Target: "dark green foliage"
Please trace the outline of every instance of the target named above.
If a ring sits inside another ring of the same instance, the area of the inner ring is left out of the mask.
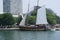
[[[35,24],[36,18],[36,16],[29,16],[28,19],[28,24]]]
[[[19,16],[17,19],[17,25],[19,25],[22,19],[22,16]]]
[[[15,21],[11,13],[5,13],[1,15],[0,16],[1,21],[0,19],[0,25],[4,25],[2,26],[8,25],[12,25],[16,22]]]
[[[16,24],[17,22],[17,18],[19,17],[14,17],[15,21]]]
[[[55,25],[57,22],[55,14],[56,15],[51,9],[46,9],[47,19],[48,23],[51,25]]]
[[[32,25],[36,23],[36,15],[37,15],[36,11],[32,11],[31,14],[32,12],[31,16],[28,16],[26,20],[28,20],[28,24]]]
[[[32,11],[31,17],[32,16],[36,16],[37,15],[36,11]]]
[[[2,23],[2,18],[3,18],[2,14],[0,14],[0,26]]]
[[[60,24],[60,17],[56,15],[57,24]]]

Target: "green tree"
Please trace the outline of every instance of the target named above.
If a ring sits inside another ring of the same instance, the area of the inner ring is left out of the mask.
[[[51,25],[55,25],[57,22],[55,14],[56,15],[51,9],[46,9],[47,19],[48,23]]]
[[[3,16],[2,21],[2,25],[13,25],[15,22],[14,18],[11,13],[5,13],[1,16]]]
[[[19,25],[22,19],[22,16],[19,16],[17,19],[17,25]]]
[[[36,11],[32,11],[31,14],[32,12],[31,16],[36,16],[37,15]]]
[[[0,14],[0,27],[2,24],[2,18],[3,18],[2,14]]]
[[[36,18],[36,16],[28,16],[28,24],[35,24]]]
[[[60,17],[56,15],[54,16],[56,16],[57,24],[60,24]]]

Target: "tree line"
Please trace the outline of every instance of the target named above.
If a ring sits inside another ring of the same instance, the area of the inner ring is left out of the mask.
[[[15,20],[11,13],[2,13],[4,14],[0,14],[0,27],[10,26],[14,24],[15,22]]]
[[[13,17],[11,13],[2,13],[4,14],[0,14],[0,27],[4,26],[2,27],[8,26],[9,27],[10,25],[10,28],[12,24],[13,26],[16,22],[18,26],[19,25],[22,19],[22,17],[21,16],[17,17]],[[55,14],[57,13],[54,13],[51,9],[47,9],[46,7],[46,10],[47,20],[50,25],[60,24],[60,17]],[[32,25],[36,23],[36,15],[37,15],[36,11],[32,11],[30,16],[28,16],[26,20],[28,20],[28,24]]]

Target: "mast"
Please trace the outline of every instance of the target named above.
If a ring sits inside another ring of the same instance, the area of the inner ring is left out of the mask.
[[[39,0],[37,0],[37,6],[36,6],[36,14],[38,10],[38,6],[39,6]],[[36,25],[36,21],[35,21],[35,25]],[[37,15],[36,18],[37,18]],[[35,20],[37,20],[35,19]]]
[[[39,6],[39,0],[37,0],[37,6]]]
[[[36,12],[37,12],[39,4],[39,0],[37,0],[37,7]]]
[[[28,0],[28,5],[27,16],[28,16],[30,4],[30,0]],[[27,19],[26,22],[26,26],[28,26],[28,21]],[[28,17],[26,18],[28,19]]]
[[[28,11],[29,13],[30,2],[30,0],[28,2]]]

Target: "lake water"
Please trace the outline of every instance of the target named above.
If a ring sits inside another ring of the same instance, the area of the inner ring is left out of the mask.
[[[60,31],[50,32],[52,31],[0,31],[0,40],[60,40]]]

